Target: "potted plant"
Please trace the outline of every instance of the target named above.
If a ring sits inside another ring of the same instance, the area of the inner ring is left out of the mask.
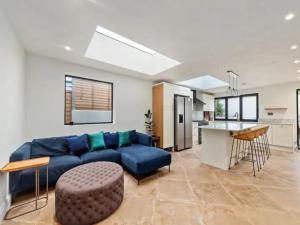
[[[144,114],[145,118],[145,126],[147,133],[147,134],[152,136],[153,127],[152,114],[150,109],[148,109],[148,111]]]

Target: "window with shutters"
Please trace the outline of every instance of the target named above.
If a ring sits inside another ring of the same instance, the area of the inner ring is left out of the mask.
[[[67,75],[65,77],[65,125],[87,124],[102,123],[113,123],[113,84],[109,82],[100,81]]]

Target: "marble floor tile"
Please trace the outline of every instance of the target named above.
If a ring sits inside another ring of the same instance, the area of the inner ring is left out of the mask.
[[[228,171],[223,171],[201,163],[201,147],[197,146],[188,150],[172,153],[172,164],[170,174],[167,167],[161,169],[156,173],[144,180],[138,185],[136,179],[127,172],[125,172],[124,184],[125,188],[124,199],[120,207],[110,216],[97,224],[102,225],[228,225],[300,225],[300,156],[299,152],[291,153],[273,151],[270,159],[256,177],[253,176],[251,163],[242,161],[235,167]],[[3,223],[5,225],[60,225],[55,218],[55,196],[53,187],[50,191],[48,206],[40,210]],[[33,198],[33,193],[17,197],[15,205]]]

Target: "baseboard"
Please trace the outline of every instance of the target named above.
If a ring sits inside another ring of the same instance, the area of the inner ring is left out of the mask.
[[[295,150],[295,148],[288,147],[284,147],[280,146],[270,145],[270,149],[273,150],[282,151],[287,152],[291,152],[292,154]]]
[[[4,202],[0,205],[0,222],[1,224],[5,216],[6,212],[7,212],[11,205],[11,195],[9,194],[6,198]]]

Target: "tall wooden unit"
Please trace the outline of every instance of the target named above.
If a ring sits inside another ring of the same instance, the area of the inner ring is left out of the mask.
[[[193,97],[192,91],[189,88],[164,82],[153,85],[152,94],[152,101],[153,101],[152,105],[153,115],[153,131],[154,135],[160,137],[159,148],[174,148],[174,94],[185,96]]]
[[[153,87],[152,95],[153,103],[152,101],[153,117],[153,132],[156,136],[160,137],[159,146],[161,148],[163,148],[163,88],[164,88],[162,84],[154,86]]]

